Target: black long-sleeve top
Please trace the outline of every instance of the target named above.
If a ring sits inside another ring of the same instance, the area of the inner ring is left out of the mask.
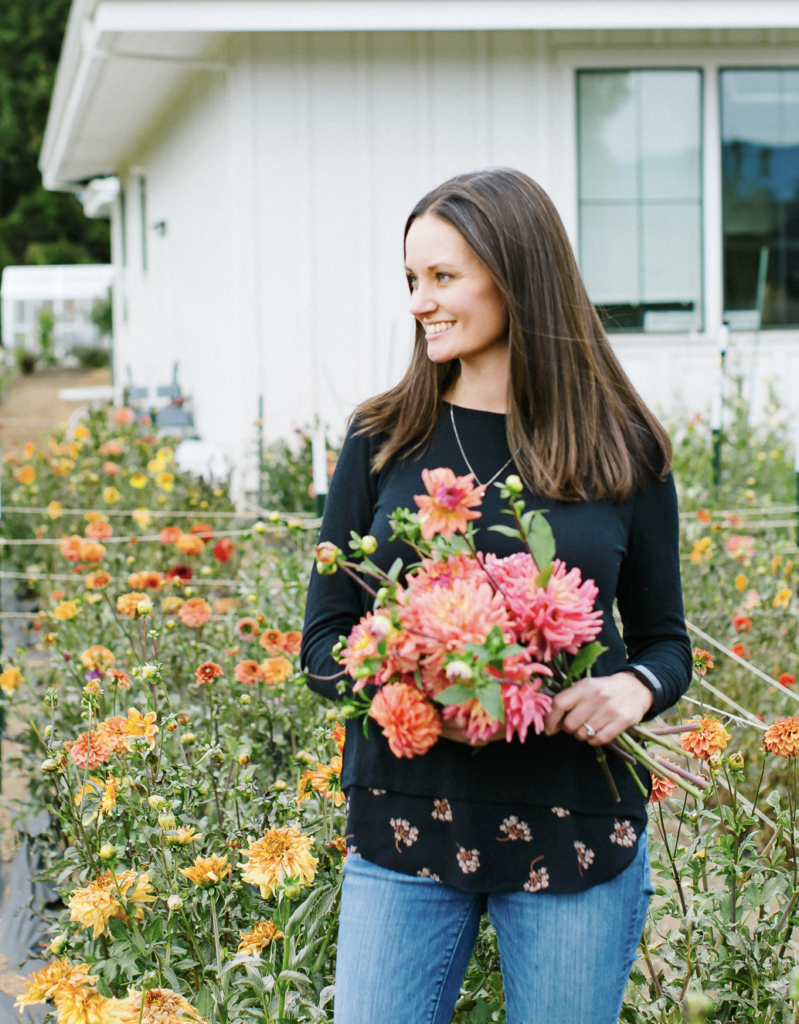
[[[610,675],[632,664],[649,671],[657,687],[649,718],[673,705],[687,689],[691,678],[691,649],[684,622],[679,568],[677,500],[673,480],[670,476],[641,488],[632,499],[616,506],[608,500],[561,503],[524,490],[526,507],[545,509],[556,540],[556,557],[595,581],[599,591],[596,606],[604,612],[603,629],[598,638],[607,649],[595,665],[594,675]],[[440,799],[556,807],[593,815],[643,815],[645,800],[625,764],[611,752],[607,755],[622,801],[614,802],[593,748],[562,731],[553,736],[528,734],[527,741],[495,742],[478,749],[441,738],[423,757],[396,759],[376,723],[369,719],[367,737],[360,721],[347,723],[342,788],[356,787]],[[450,467],[458,476],[469,472],[452,429],[448,406],[442,407],[432,439],[422,457],[395,458],[376,474],[369,468],[382,438],[349,431],[332,480],[320,536],[347,551],[351,530],[376,537],[379,545],[373,560],[387,571],[397,556],[410,565],[416,554],[399,540],[389,544],[388,516],[398,507],[416,508],[412,496],[423,493],[422,468]],[[303,634],[302,663],[313,676],[327,676],[339,671],[330,649],[372,607],[370,596],[342,571],[325,577],[312,572]],[[479,480],[488,481],[511,455],[506,440],[504,415],[456,407],[457,426],[463,448]],[[507,521],[498,487],[489,487],[475,523],[477,549],[503,557],[520,550],[520,542],[486,528]],[[309,679],[310,688],[334,701],[338,696],[335,683]],[[623,626],[623,640],[612,617],[615,600]],[[648,786],[649,774],[641,769],[638,776]]]

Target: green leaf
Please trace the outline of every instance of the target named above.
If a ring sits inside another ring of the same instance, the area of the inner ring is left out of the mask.
[[[398,557],[393,562],[388,572],[389,578],[395,582],[399,579],[399,575],[403,567],[403,560]]]
[[[532,554],[538,568],[542,571],[547,568],[555,557],[556,547],[554,536],[550,526],[543,513],[539,512],[534,518],[528,531],[527,538]]]
[[[537,586],[545,588],[554,570],[554,563],[552,563],[538,575],[535,582]]]
[[[445,705],[460,704],[474,697],[475,693],[474,689],[463,684],[456,684],[449,687],[437,694],[435,698],[436,702]]]
[[[580,649],[572,661],[569,670],[570,677],[573,679],[581,678],[586,671],[593,666],[599,656],[609,649],[596,640],[590,644]]]
[[[481,704],[485,710],[491,717],[503,722],[505,721],[504,708],[502,700],[501,686],[499,682],[491,682],[481,686],[477,689],[476,694]]]
[[[521,539],[520,534],[518,529],[502,525],[493,525],[487,528],[489,531],[493,531],[516,539]]]

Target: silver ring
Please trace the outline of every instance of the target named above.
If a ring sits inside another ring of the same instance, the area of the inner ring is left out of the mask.
[[[583,723],[583,724],[586,731],[589,739],[593,738],[596,734],[594,728],[587,722]]]

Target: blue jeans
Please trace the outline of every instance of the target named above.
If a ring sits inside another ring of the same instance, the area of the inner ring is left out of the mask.
[[[498,938],[509,1024],[616,1024],[652,893],[645,832],[634,860],[617,878],[577,894],[553,894],[519,891],[482,895],[464,892],[429,879],[393,872],[352,854],[346,858],[339,931],[334,1024],[449,1024],[477,936],[481,915],[487,908]]]

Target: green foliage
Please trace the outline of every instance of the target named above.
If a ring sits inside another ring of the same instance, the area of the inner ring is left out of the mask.
[[[110,288],[107,297],[103,299],[98,299],[94,301],[91,317],[92,321],[98,328],[102,337],[111,336],[113,329],[113,304]]]
[[[106,367],[110,366],[111,360],[111,353],[109,349],[105,349],[98,346],[73,346],[71,352],[78,360],[81,367],[89,369]]]

